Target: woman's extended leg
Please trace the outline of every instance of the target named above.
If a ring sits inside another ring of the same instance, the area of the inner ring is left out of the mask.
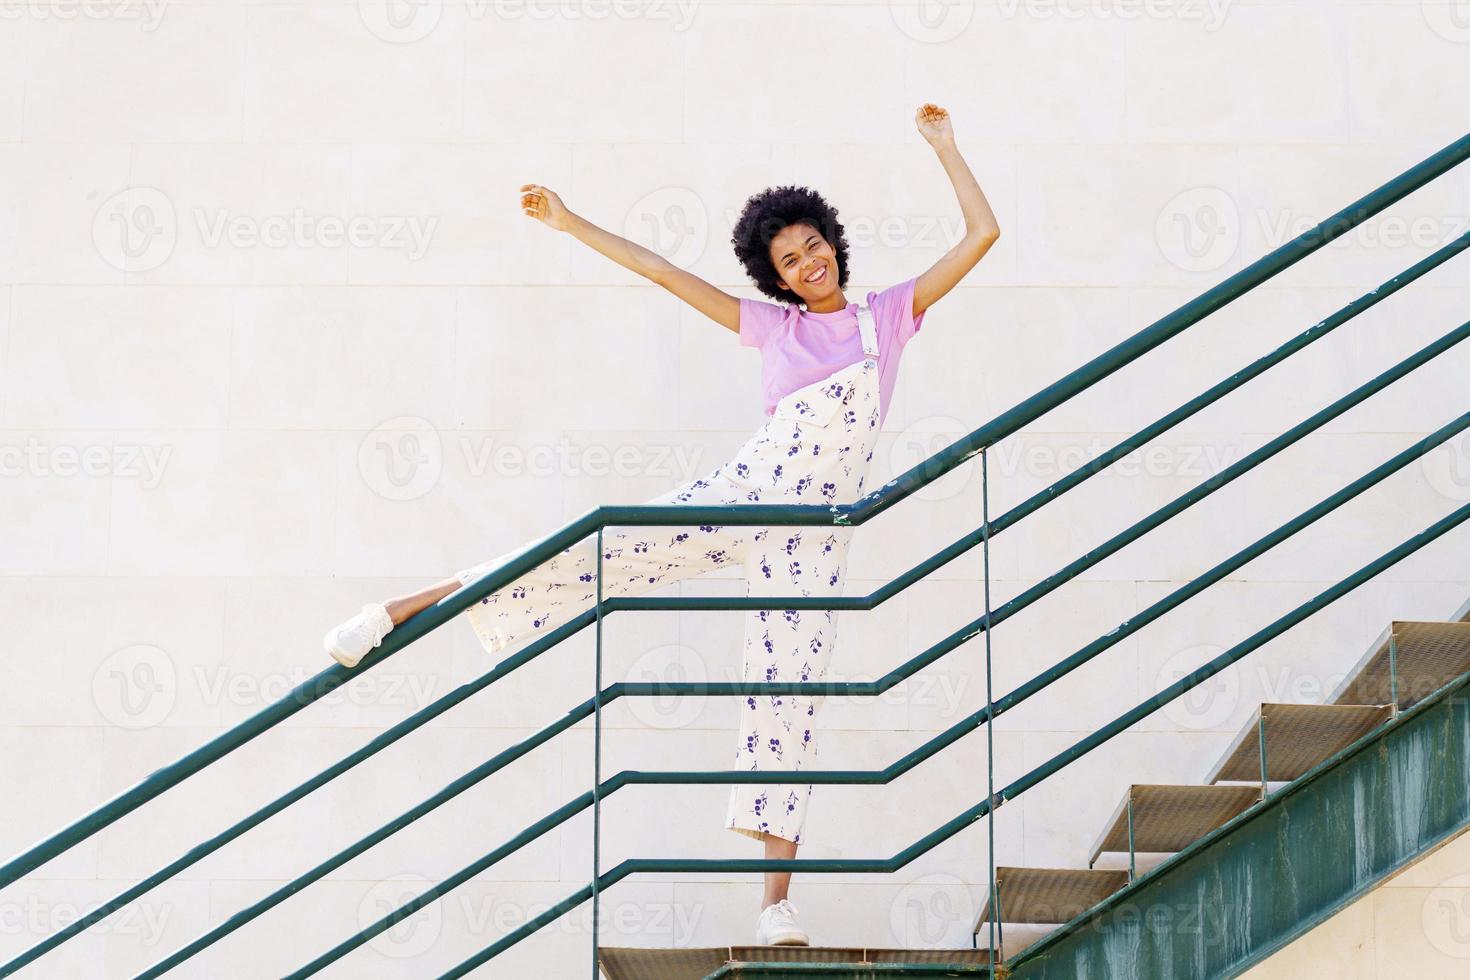
[[[456,578],[449,578],[441,581],[420,591],[387,599],[383,603],[392,623],[397,625],[461,588],[463,584]]]
[[[591,607],[596,598],[598,565],[597,536],[595,532],[548,558],[466,609],[466,615],[482,645],[491,655],[551,630]],[[742,562],[749,540],[762,529],[751,526],[614,526],[603,529],[603,598],[641,594],[659,586]],[[328,652],[344,666],[352,667],[400,623],[547,540],[544,536],[416,592],[365,605],[363,611],[327,633],[324,644]],[[742,504],[747,489],[731,481],[719,466],[709,475],[677,487],[644,503],[659,505]]]

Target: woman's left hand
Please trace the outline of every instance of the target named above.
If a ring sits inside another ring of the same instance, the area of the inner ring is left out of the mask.
[[[931,103],[925,103],[916,112],[915,119],[916,127],[925,140],[932,145],[953,141],[954,135],[948,112],[943,108]]]

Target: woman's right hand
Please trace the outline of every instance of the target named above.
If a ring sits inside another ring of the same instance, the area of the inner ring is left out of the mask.
[[[521,207],[524,214],[538,219],[556,231],[566,231],[570,224],[570,213],[555,192],[541,185],[527,184],[521,187]]]

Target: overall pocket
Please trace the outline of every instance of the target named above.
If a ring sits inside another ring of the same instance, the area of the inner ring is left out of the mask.
[[[795,390],[781,399],[775,407],[772,417],[800,422],[821,427],[828,427],[836,421],[840,410],[851,401],[854,388],[853,372],[844,371]]]

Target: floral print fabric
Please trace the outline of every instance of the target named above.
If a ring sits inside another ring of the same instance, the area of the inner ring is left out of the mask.
[[[848,504],[860,498],[880,427],[877,339],[870,310],[858,309],[865,358],[789,394],[733,458],[707,475],[645,502],[649,504]],[[603,597],[628,596],[739,563],[752,596],[841,595],[853,526],[727,526],[612,526],[603,530]],[[493,655],[563,624],[596,602],[597,538],[593,533],[470,607],[466,613],[482,645]],[[832,610],[752,609],[745,614],[742,678],[754,681],[820,681],[825,675],[836,641],[837,612]],[[790,695],[742,696],[734,769],[790,772],[812,767],[816,759],[819,698]],[[800,843],[811,786],[790,783],[732,785],[725,827],[758,839],[769,834]],[[538,543],[534,541],[456,575],[465,586]]]

